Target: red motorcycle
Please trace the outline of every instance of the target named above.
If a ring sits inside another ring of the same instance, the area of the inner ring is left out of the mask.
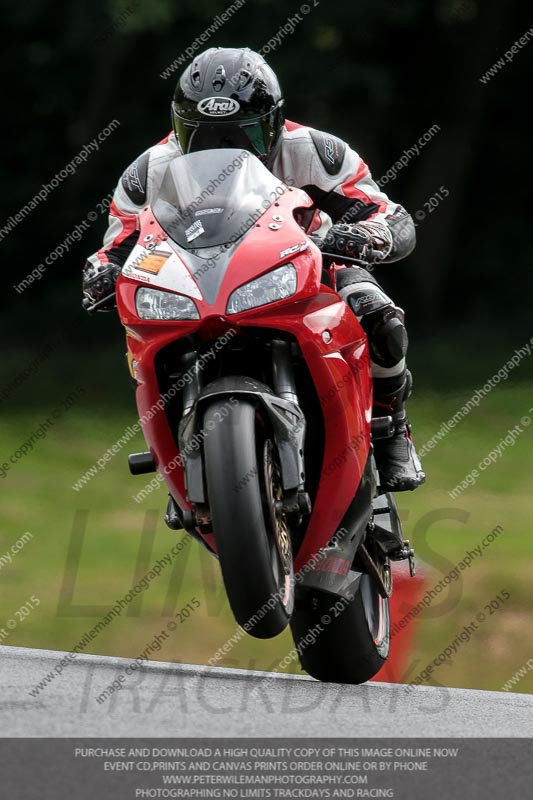
[[[118,312],[126,331],[130,367],[135,380],[138,410],[149,452],[129,456],[132,474],[160,471],[171,495],[166,520],[172,529],[185,529],[218,557],[230,605],[238,623],[255,638],[274,637],[290,624],[303,669],[319,680],[360,684],[381,669],[389,650],[389,599],[392,589],[390,561],[414,556],[403,536],[393,495],[381,493],[370,439],[393,433],[390,417],[372,424],[372,389],[367,339],[354,314],[335,291],[336,263],[326,260],[308,234],[316,225],[316,209],[306,192],[283,183],[246,151],[227,149],[192,153],[170,162],[157,200],[140,213],[140,236],[116,284]]]

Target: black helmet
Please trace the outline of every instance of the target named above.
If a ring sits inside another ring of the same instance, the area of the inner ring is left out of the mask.
[[[284,120],[282,110],[283,101],[279,84],[274,72],[260,55],[247,48],[211,48],[197,56],[180,78],[175,91],[172,106],[172,120],[175,133],[183,152],[188,153],[200,150],[233,147],[250,151],[267,164],[273,159]]]

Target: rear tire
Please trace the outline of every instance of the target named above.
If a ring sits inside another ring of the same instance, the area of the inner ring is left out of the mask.
[[[380,670],[387,658],[389,650],[390,623],[388,599],[380,596],[373,578],[363,573],[351,602],[339,596],[313,590],[306,590],[298,600],[291,622],[291,628],[302,666],[311,676],[321,681],[352,684],[359,684],[369,680]]]
[[[208,407],[204,416],[204,452],[208,500],[224,584],[235,619],[248,633],[258,638],[270,638],[280,633],[288,624],[294,605],[294,583],[292,554],[287,524],[283,533],[283,516],[275,508],[275,491],[279,493],[279,469],[276,451],[265,425],[252,401],[240,399],[232,404],[219,399]]]

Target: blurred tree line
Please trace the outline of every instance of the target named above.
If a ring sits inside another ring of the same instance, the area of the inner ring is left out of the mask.
[[[408,260],[379,271],[378,276],[399,304],[407,308],[411,331],[447,340],[453,331],[468,332],[469,343],[531,335],[528,310],[532,291],[529,182],[531,173],[529,101],[533,43],[527,44],[487,84],[478,80],[532,25],[529,6],[517,0],[378,0],[309,0],[310,11],[266,58],[278,74],[285,90],[287,117],[344,137],[361,153],[378,179],[435,124],[441,130],[385,188],[389,195],[413,212],[426,209],[426,218],[418,222],[418,248]],[[170,131],[169,103],[179,71],[166,80],[160,75],[231,3],[209,0],[94,0],[90,3],[4,0],[2,35],[4,64],[2,190],[0,228],[114,118],[121,124],[85,162],[0,242],[4,274],[3,313],[12,346],[31,341],[45,329],[67,327],[71,344],[97,347],[103,336],[120,337],[117,321],[103,316],[89,321],[80,307],[80,272],[85,256],[98,248],[106,226],[104,215],[43,276],[19,296],[13,288],[112,190],[124,168],[141,152]],[[301,9],[298,0],[249,0],[201,46],[246,46],[260,50]],[[443,185],[451,194],[430,213],[425,205]]]

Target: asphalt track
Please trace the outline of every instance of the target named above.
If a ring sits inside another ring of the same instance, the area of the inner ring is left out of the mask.
[[[125,670],[131,663],[128,659],[81,655],[33,698],[29,693],[66,655],[62,652],[0,646],[0,719],[3,737],[202,737],[206,736],[249,737],[533,737],[533,695],[428,687],[419,687],[408,692],[404,686],[386,683],[370,683],[360,686],[322,684],[306,677],[158,662],[145,662],[143,669],[126,678]],[[96,697],[122,675],[122,688],[99,704]]]

